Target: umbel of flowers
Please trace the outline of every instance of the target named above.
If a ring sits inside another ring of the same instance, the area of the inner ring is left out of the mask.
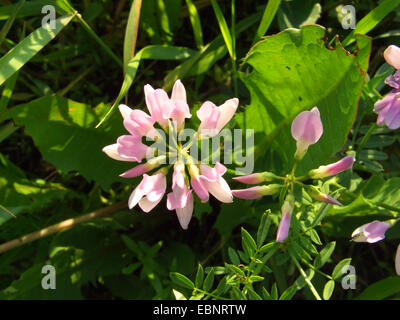
[[[284,177],[278,176],[270,172],[255,173],[250,175],[235,177],[234,179],[247,184],[256,184],[267,183],[269,184],[258,185],[247,189],[233,190],[232,192],[235,197],[246,199],[256,199],[268,195],[276,194],[285,188],[286,194],[281,210],[282,217],[277,232],[276,241],[281,242],[287,239],[289,232],[291,217],[295,207],[295,199],[293,195],[293,189],[295,184],[299,185],[315,200],[328,203],[335,205],[341,205],[340,202],[329,195],[322,192],[315,186],[305,184],[304,181],[311,179],[317,180],[332,176],[351,168],[355,160],[353,156],[347,156],[336,162],[328,165],[323,165],[316,169],[310,170],[305,176],[299,177],[295,177],[295,170],[298,163],[304,156],[307,152],[310,145],[317,143],[323,133],[323,127],[318,108],[314,107],[311,111],[303,111],[293,120],[291,128],[291,133],[296,142],[297,147],[294,156],[294,165],[291,172]]]
[[[228,204],[233,201],[231,189],[223,177],[226,171],[225,166],[217,162],[214,167],[196,161],[189,153],[189,146],[183,146],[176,138],[184,128],[185,120],[192,117],[187,101],[186,91],[181,81],[176,80],[170,98],[163,89],[155,89],[147,84],[144,88],[146,105],[150,114],[138,109],[133,110],[125,105],[120,105],[119,109],[122,115],[124,126],[129,133],[118,138],[116,143],[103,148],[104,153],[115,160],[141,163],[121,175],[121,177],[128,178],[143,176],[142,180],[129,197],[128,204],[130,210],[137,205],[145,212],[151,211],[162,199],[168,188],[167,209],[175,210],[180,224],[183,229],[187,229],[192,216],[194,204],[194,194],[203,202],[208,201],[210,193],[220,201]],[[218,106],[209,101],[204,102],[196,114],[201,121],[198,130],[192,140],[205,139],[217,135],[222,128],[229,122],[235,113],[238,106],[238,99],[233,98]],[[167,152],[163,152],[144,143],[145,139],[156,142],[162,142]],[[168,171],[173,168],[171,189],[168,186]],[[169,139],[164,139],[160,132],[168,133]],[[145,157],[147,162],[142,163]]]

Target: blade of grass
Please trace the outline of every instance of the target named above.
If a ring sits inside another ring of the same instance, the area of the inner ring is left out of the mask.
[[[197,48],[200,50],[204,47],[203,38],[201,23],[199,15],[196,7],[193,3],[192,0],[186,0],[187,8],[188,8],[189,16],[192,26],[196,44]]]
[[[131,61],[127,64],[127,70],[125,74],[124,80],[119,93],[114,103],[110,109],[100,122],[97,124],[96,128],[97,128],[110,117],[119,103],[127,93],[129,89],[132,84],[137,72],[141,59],[166,60],[177,60],[186,59],[190,57],[196,51],[183,47],[178,47],[158,45],[151,45],[153,46],[148,46],[140,50]]]
[[[275,16],[280,4],[281,0],[269,0],[264,11],[263,18],[262,16],[261,22],[258,28],[255,36],[253,40],[252,46],[263,37],[266,33]]]
[[[19,73],[20,72],[16,72],[6,81],[3,89],[0,101],[0,116],[6,109],[9,101],[12,95]]]
[[[100,46],[120,67],[123,67],[123,64],[120,58],[115,55],[114,53],[103,41],[94,31],[82,17],[80,13],[76,10],[74,8],[69,2],[68,0],[53,0],[53,1],[57,6],[57,7],[66,12],[72,13],[71,14],[76,12],[76,15],[80,23],[83,28]]]
[[[167,75],[164,79],[163,89],[169,91],[172,87],[174,82],[178,79],[182,79],[188,76],[194,76],[208,71],[214,63],[225,56],[227,52],[226,46],[222,37],[223,36],[218,36],[199,51],[194,54],[188,59],[171,71]],[[236,37],[242,32],[257,22],[260,17],[261,19],[261,13],[257,13],[245,18],[236,24],[235,31]]]
[[[25,0],[20,0],[17,4],[13,12],[10,17],[4,25],[0,33],[0,46],[6,37],[11,27],[12,26],[19,11],[24,4],[25,2]]]
[[[355,29],[347,36],[343,42],[343,45],[346,46],[354,42],[355,40],[354,36],[357,32],[357,34],[365,34],[372,30],[376,25],[380,22],[392,11],[400,5],[400,0],[385,0],[358,22]]]
[[[19,129],[20,128],[16,126],[12,123],[14,122],[9,122],[0,127],[0,142],[1,142],[7,138],[13,133]]]
[[[221,10],[219,6],[215,0],[211,0],[211,3],[213,7],[215,15],[216,15],[220,30],[224,40],[229,53],[232,58],[234,57],[233,47],[231,34],[228,27],[225,19]]]
[[[129,15],[125,33],[124,41],[123,60],[124,71],[126,74],[128,64],[130,60],[134,57],[139,25],[140,15],[142,0],[134,0],[132,3]]]
[[[26,63],[56,36],[72,19],[76,15],[69,15],[71,14],[61,17],[56,20],[56,28],[53,30],[49,28],[40,27],[33,32],[21,41],[0,59],[0,85],[3,83]]]

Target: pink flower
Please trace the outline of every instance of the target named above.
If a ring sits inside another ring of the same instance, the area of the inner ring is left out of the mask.
[[[153,120],[157,121],[163,128],[168,128],[168,119],[172,119],[176,124],[179,131],[184,123],[185,118],[190,118],[191,116],[186,100],[186,92],[184,87],[180,80],[177,80],[174,85],[171,100],[163,89],[154,89],[151,85],[147,84],[144,88],[145,94],[146,104]]]
[[[213,168],[203,164],[200,164],[200,171],[201,175],[200,178],[206,190],[214,196],[215,198],[224,203],[229,203],[233,202],[232,192],[229,186],[226,181],[222,177],[226,171],[226,167],[221,164],[218,161]]]
[[[320,113],[317,107],[315,107],[310,111],[304,111],[299,114],[292,122],[291,131],[293,137],[297,142],[297,148],[295,158],[298,161],[303,158],[303,157],[307,151],[309,146],[316,143],[320,138],[323,132],[323,127],[320,116]]]
[[[158,157],[150,159],[148,162],[138,165],[135,167],[121,174],[120,177],[127,178],[132,178],[140,176],[158,167],[166,161],[166,156],[160,156]]]
[[[355,158],[352,156],[347,156],[334,163],[324,166],[320,166],[319,168],[312,170],[308,174],[310,178],[315,179],[319,179],[335,175],[341,172],[349,169],[352,168]]]
[[[155,121],[148,115],[144,112],[136,109],[134,110],[125,105],[119,105],[119,109],[124,119],[124,125],[127,130],[133,135],[138,133],[142,136],[145,136],[154,129],[153,125]]]
[[[110,145],[103,148],[103,152],[104,152],[111,158],[115,160],[133,162],[141,162],[146,155],[149,150],[149,147],[143,144],[141,141],[142,138],[138,132],[133,135],[124,135],[119,137],[116,144]]]
[[[172,192],[167,195],[167,208],[170,210],[176,210],[177,216],[181,226],[183,229],[187,229],[192,216],[193,210],[193,201],[192,190],[190,190],[186,184],[185,179],[185,166],[183,162],[179,161],[175,163],[173,177]]]
[[[381,124],[386,123],[387,127],[394,130],[400,128],[400,90],[393,90],[382,99],[377,101],[374,105],[374,112],[378,114],[377,124]]]
[[[363,242],[374,243],[384,239],[385,237],[385,233],[387,229],[391,227],[391,224],[386,222],[382,222],[376,220],[372,222],[361,226],[356,229],[352,234],[352,240],[356,242]]]
[[[252,187],[246,189],[232,190],[232,193],[235,197],[243,199],[257,199],[262,197],[266,195],[272,195],[277,193],[282,187],[282,185],[275,184],[271,184],[269,185],[265,185]]]
[[[128,206],[130,210],[138,204],[144,212],[148,212],[152,210],[161,200],[166,190],[166,178],[163,172],[159,172],[151,176],[143,173],[143,178],[140,184],[135,188],[130,197],[128,201]]]
[[[178,134],[184,127],[185,119],[191,117],[186,95],[186,90],[181,82],[177,80],[174,85],[170,99],[163,89],[155,89],[149,85],[144,86],[146,102],[150,115],[140,110],[133,110],[125,105],[120,105],[119,109],[124,120],[124,126],[131,135],[123,135],[117,139],[117,143],[104,147],[103,151],[111,158],[121,161],[140,162],[146,157],[147,161],[119,175],[125,178],[133,178],[143,175],[143,179],[130,195],[128,202],[130,210],[138,204],[146,213],[152,210],[162,199],[167,190],[167,173],[173,163],[174,167],[171,190],[167,195],[166,205],[169,210],[175,210],[180,224],[183,229],[187,229],[193,213],[195,193],[203,202],[208,201],[210,193],[221,202],[229,203],[233,201],[232,193],[228,184],[222,177],[226,171],[225,167],[217,162],[213,168],[203,164],[195,164],[195,160],[189,153],[189,149],[177,141]],[[217,107],[210,102],[206,103],[200,114],[204,113],[203,127],[219,131],[232,117],[238,107],[238,99],[229,99],[222,106]],[[154,145],[150,147],[145,144],[143,137],[147,137],[157,142],[165,143],[166,149],[157,149]],[[163,137],[164,132],[156,129],[158,124],[170,137]],[[211,107],[211,115],[207,115],[207,106]],[[152,174],[146,174],[159,167],[158,171]],[[167,155],[169,160],[173,159],[171,163],[166,163]],[[186,172],[186,168],[190,176],[190,184]],[[176,156],[171,158],[171,154]],[[169,154],[164,153],[168,150]]]
[[[276,242],[282,242],[287,239],[290,227],[291,216],[294,208],[294,198],[290,193],[286,198],[283,205],[282,206],[281,210],[282,214],[282,217],[277,231]]]
[[[237,109],[239,100],[236,98],[225,101],[225,103],[218,107],[213,103],[207,100],[200,108],[197,112],[197,116],[201,121],[198,131],[202,136],[206,136],[211,137],[217,135],[220,131],[231,119],[235,113]]]
[[[397,249],[395,260],[395,267],[397,275],[399,275],[400,277],[400,244]]]
[[[394,45],[390,45],[384,52],[384,57],[388,64],[389,64],[399,71],[400,67],[400,48]]]

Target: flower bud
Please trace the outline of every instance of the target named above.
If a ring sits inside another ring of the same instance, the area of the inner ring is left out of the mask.
[[[310,111],[303,111],[293,120],[291,128],[291,133],[293,137],[297,142],[297,149],[295,155],[296,161],[300,161],[304,156],[307,151],[309,146],[316,143],[320,138],[323,132],[323,127],[320,116],[320,113],[317,107],[315,107]]]
[[[294,196],[292,194],[288,194],[281,208],[282,216],[277,232],[276,242],[282,242],[287,239],[289,231],[291,218],[292,213],[294,208],[295,202]]]
[[[318,201],[328,203],[337,205],[342,206],[342,204],[338,201],[332,197],[319,191],[318,189],[313,186],[308,185],[305,190],[312,198]]]
[[[343,171],[350,169],[353,165],[355,158],[352,156],[347,156],[334,163],[324,166],[320,166],[319,168],[312,170],[308,173],[309,177],[313,179],[319,179],[335,175]]]
[[[376,220],[370,223],[365,224],[357,228],[352,234],[352,240],[356,242],[363,242],[374,243],[384,239],[385,237],[385,233],[392,225],[392,221],[383,222]]]
[[[235,197],[243,199],[257,199],[262,197],[266,195],[272,195],[278,193],[279,191],[283,186],[278,184],[271,184],[269,185],[257,186],[245,189],[236,190],[232,190],[232,193]]]
[[[394,45],[390,45],[384,52],[384,57],[387,63],[394,67],[395,69],[399,70],[400,68],[400,48]]]
[[[255,173],[248,175],[243,176],[235,177],[232,179],[248,184],[257,184],[263,182],[271,182],[277,179],[278,177],[274,174],[270,172],[264,172],[260,173]]]

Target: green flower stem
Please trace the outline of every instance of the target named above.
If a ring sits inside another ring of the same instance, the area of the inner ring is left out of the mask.
[[[322,300],[317,291],[309,279],[308,279],[306,274],[295,257],[289,252],[289,254],[296,266],[306,282],[311,291],[317,300]]]
[[[0,205],[0,209],[2,210],[11,216],[15,218],[17,217],[10,211],[6,208],[4,206]]]

